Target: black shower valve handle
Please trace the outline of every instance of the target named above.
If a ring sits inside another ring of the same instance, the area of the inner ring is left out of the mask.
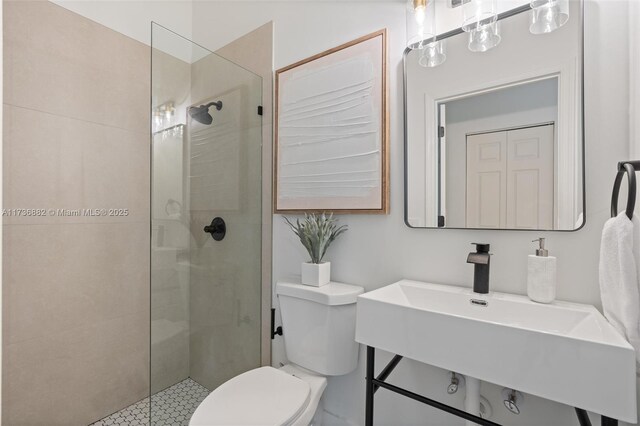
[[[225,237],[226,233],[226,224],[224,220],[220,217],[216,217],[212,220],[211,224],[204,227],[204,232],[211,234],[212,238],[217,241],[221,241]]]

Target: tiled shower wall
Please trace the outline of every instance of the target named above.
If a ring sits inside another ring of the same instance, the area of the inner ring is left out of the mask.
[[[3,297],[3,423],[9,425],[86,425],[149,395],[149,249],[149,47],[46,1],[4,1],[4,207],[8,209],[44,209],[43,217],[4,216]],[[49,209],[128,209],[127,216],[63,216]]]
[[[191,70],[191,97],[197,104],[220,99],[223,103],[223,109],[214,113],[214,125],[204,129],[193,126],[190,131],[191,144],[190,217],[191,238],[190,261],[191,266],[189,315],[190,321],[189,367],[191,379],[212,390],[234,376],[261,365],[261,286],[262,178],[262,120],[257,107],[262,104],[262,82],[260,77],[215,54],[210,54],[193,63]],[[228,232],[223,241],[215,241],[201,230],[216,216],[224,217]],[[254,32],[238,39],[223,49],[226,54],[232,54],[260,36]],[[199,138],[205,138],[206,144],[199,143]],[[261,32],[270,34],[271,27]]]

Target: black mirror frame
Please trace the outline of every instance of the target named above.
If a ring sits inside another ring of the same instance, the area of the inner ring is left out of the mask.
[[[581,122],[580,129],[581,127],[582,168],[581,172],[582,178],[582,223],[578,228],[567,230],[545,230],[498,228],[465,228],[443,227],[416,227],[411,225],[408,220],[408,154],[407,91],[407,55],[413,50],[407,47],[403,53],[403,105],[404,159],[403,163],[404,167],[404,178],[403,182],[404,196],[404,224],[411,229],[466,230],[497,231],[551,232],[575,232],[584,228],[587,220],[586,203],[586,172],[585,174],[586,163],[585,129],[584,70],[584,0],[580,0],[580,13],[579,17],[581,24],[581,44],[580,48],[582,63],[580,72],[581,74],[581,103],[580,110]],[[521,13],[531,10],[529,3],[504,12],[498,15],[498,20],[502,20]],[[439,35],[434,40],[443,40],[464,33],[461,27]]]

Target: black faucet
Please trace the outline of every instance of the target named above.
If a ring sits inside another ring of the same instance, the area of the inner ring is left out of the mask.
[[[473,290],[475,293],[486,294],[489,292],[490,252],[490,245],[481,243],[471,243],[476,245],[476,252],[470,252],[467,259],[467,263],[474,264],[474,277]]]

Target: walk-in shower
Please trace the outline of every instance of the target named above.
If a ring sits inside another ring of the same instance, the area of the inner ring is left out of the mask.
[[[258,112],[262,104],[262,79],[222,56],[244,63],[254,56],[244,36],[228,44],[232,50],[217,55],[157,25],[150,25],[152,47],[137,29],[153,9],[150,2],[123,26],[117,17],[129,13],[125,2],[110,2],[109,8],[86,8],[66,2],[7,0],[3,2],[5,79],[3,150],[5,154],[2,279],[3,283],[1,424],[9,426],[98,425],[186,425],[198,404],[221,382],[269,361],[268,318],[270,299],[269,257],[271,213],[267,204],[270,179],[261,175],[271,149],[262,150],[263,122]],[[190,2],[159,2],[156,6],[175,14],[166,18],[178,26],[192,13]],[[259,36],[260,52],[271,59],[271,34]],[[205,43],[216,44],[215,38],[198,31]],[[197,31],[190,24],[184,31]]]

